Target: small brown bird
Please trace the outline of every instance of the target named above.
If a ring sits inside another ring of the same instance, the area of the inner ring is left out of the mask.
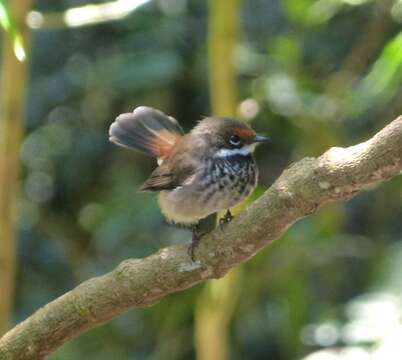
[[[176,120],[153,108],[142,106],[136,108],[133,112],[119,115],[110,127],[109,134],[110,141],[121,146],[140,151],[156,158],[159,165],[141,187],[140,191],[159,192],[159,204],[162,212],[170,222],[193,226],[193,241],[189,248],[189,253],[194,261],[194,250],[201,236],[197,227],[198,222],[209,215],[223,209],[227,209],[226,216],[220,220],[221,225],[233,219],[229,209],[245,199],[253,190],[257,184],[258,170],[253,155],[256,144],[269,141],[269,138],[258,134],[243,122],[229,118],[205,118],[196,125],[189,134],[185,134]]]

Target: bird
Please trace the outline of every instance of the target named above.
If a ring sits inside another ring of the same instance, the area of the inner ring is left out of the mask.
[[[189,256],[194,261],[194,252],[201,238],[205,234],[200,233],[199,222],[208,216],[222,210],[226,210],[226,214],[219,222],[221,226],[233,219],[230,209],[245,199],[256,187],[258,179],[258,169],[253,154],[257,144],[270,141],[269,137],[258,134],[247,124],[237,119],[226,117],[205,117],[186,135],[177,120],[152,107],[140,106],[129,113],[120,114],[109,127],[109,140],[116,145],[141,152],[157,159],[158,165],[148,178],[140,187],[139,191],[158,192],[159,206],[168,222],[192,227],[192,241],[188,249]]]

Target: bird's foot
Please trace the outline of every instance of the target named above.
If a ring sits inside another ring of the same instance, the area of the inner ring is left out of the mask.
[[[233,217],[229,209],[228,209],[223,217],[219,219],[219,225],[222,231],[223,231],[224,225],[232,221]]]
[[[192,227],[192,241],[187,250],[187,252],[193,262],[195,262],[195,258],[194,253],[199,244],[201,239],[205,234],[200,232],[200,230],[198,224]]]

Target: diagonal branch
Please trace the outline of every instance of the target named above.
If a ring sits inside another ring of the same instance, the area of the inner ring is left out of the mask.
[[[205,237],[198,248],[196,262],[191,262],[186,252],[186,244],[161,249],[158,253],[143,259],[130,259],[123,262],[114,270],[106,275],[89,280],[40,309],[30,317],[9,331],[0,341],[0,359],[41,359],[54,351],[67,341],[89,329],[102,324],[132,307],[140,307],[151,306],[167,295],[190,287],[208,279],[222,277],[229,269],[250,258],[259,250],[281,236],[289,226],[299,219],[313,213],[321,206],[328,202],[348,199],[369,184],[387,180],[399,174],[402,169],[402,115],[369,140],[360,144],[346,148],[332,148],[318,158],[305,158],[288,168],[265,194],[231,222],[223,232],[218,228]]]

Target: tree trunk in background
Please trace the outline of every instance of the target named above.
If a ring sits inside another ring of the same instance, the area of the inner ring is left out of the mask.
[[[237,104],[237,93],[236,78],[234,66],[234,50],[238,40],[240,0],[235,0],[219,1],[209,0],[208,48],[209,74],[209,81],[211,112],[216,116],[235,116]]]
[[[24,97],[27,74],[27,62],[19,62],[15,56],[12,42],[9,36],[5,35],[3,42],[0,85],[0,212],[0,284],[1,288],[0,303],[0,335],[6,331],[9,325],[13,300],[16,258],[15,217],[15,211],[18,188],[18,181],[20,164],[19,157],[20,145],[23,133],[24,105]],[[10,13],[17,27],[23,35],[26,46],[28,29],[25,25],[25,17],[30,7],[30,0],[9,1]]]
[[[209,31],[208,42],[209,64],[210,100],[212,114],[216,116],[236,116],[237,96],[236,79],[233,61],[233,54],[238,38],[240,0],[229,0],[225,1],[209,0]],[[237,302],[241,280],[241,270],[237,268],[232,270],[222,280],[212,280],[206,284],[197,302],[195,314],[195,343],[198,360],[224,360],[229,358],[227,339],[228,325]]]

